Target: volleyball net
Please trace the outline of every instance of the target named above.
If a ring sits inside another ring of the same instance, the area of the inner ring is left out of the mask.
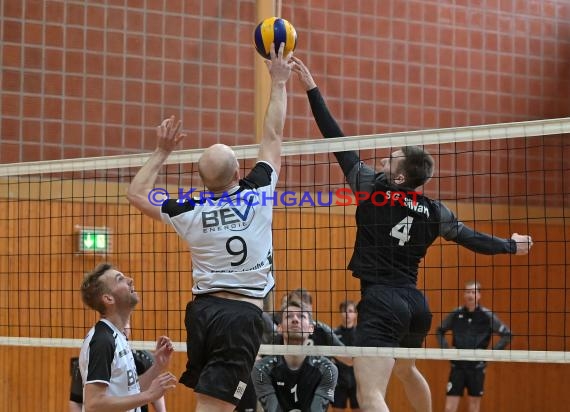
[[[434,316],[431,329],[422,349],[263,345],[261,353],[297,353],[352,356],[391,356],[401,358],[483,360],[535,362],[570,362],[570,337],[569,290],[570,182],[566,175],[570,170],[569,118],[329,139],[291,141],[283,143],[283,165],[273,203],[274,273],[277,285],[266,305],[267,312],[279,312],[281,297],[300,287],[312,294],[314,319],[336,328],[343,318],[338,306],[343,300],[359,301],[360,284],[346,268],[352,254],[356,230],[355,201],[331,152],[357,150],[365,163],[378,169],[380,160],[404,145],[423,145],[436,161],[434,178],[421,189],[428,197],[443,201],[465,224],[477,230],[507,239],[514,232],[531,235],[535,244],[528,256],[501,255],[491,256],[477,255],[455,244],[437,239],[420,266],[418,285],[427,298]],[[84,274],[104,260],[112,263],[132,278],[141,301],[133,314],[133,347],[152,349],[157,336],[165,334],[172,338],[179,350],[185,351],[184,308],[192,296],[192,270],[189,249],[171,227],[148,218],[129,205],[125,197],[127,186],[149,155],[133,155],[0,165],[0,244],[0,345],[79,347],[84,336],[96,320],[98,314],[82,305],[79,289]],[[465,282],[476,280],[482,285],[481,305],[490,309],[513,331],[513,340],[505,351],[438,349],[435,330],[448,313],[462,304]],[[205,192],[197,172],[197,162],[202,150],[184,150],[171,154],[148,201],[160,202],[166,196],[178,198]],[[253,166],[258,149],[256,145],[234,147],[243,175]]]

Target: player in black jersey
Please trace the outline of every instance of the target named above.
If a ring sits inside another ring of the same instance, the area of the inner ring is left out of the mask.
[[[256,362],[252,376],[258,398],[265,412],[299,411],[322,412],[326,411],[329,404],[333,399],[337,376],[337,368],[328,358],[320,356],[279,355],[277,356],[268,356]],[[297,301],[289,301],[282,311],[283,319],[279,327],[280,331],[283,335],[285,344],[294,345],[305,345],[309,334],[313,332],[313,322],[309,306]]]
[[[338,337],[330,326],[323,322],[313,319],[313,331],[308,337],[306,343],[310,345],[321,346],[344,346],[343,342]],[[312,297],[309,291],[303,288],[298,288],[292,291],[291,291],[283,297],[280,310],[274,317],[274,321],[279,325],[282,319],[282,309],[286,306],[288,301],[297,301],[302,303],[307,306],[312,315]],[[271,343],[276,344],[283,344],[284,340],[282,334],[276,333],[273,337]],[[352,358],[344,359],[352,365]]]
[[[194,198],[168,199],[158,205],[151,196],[159,172],[169,156],[185,136],[180,130],[181,124],[172,117],[164,121],[157,129],[157,148],[132,180],[127,192],[127,197],[131,204],[149,217],[172,226],[187,243],[191,252],[194,299],[186,305],[186,321],[188,362],[179,382],[193,389],[196,397],[196,412],[232,412],[244,395],[261,342],[263,330],[262,310],[264,297],[274,288],[272,234],[272,204],[262,201],[274,195],[281,164],[281,149],[287,102],[286,84],[291,73],[290,55],[283,56],[283,42],[278,52],[271,46],[271,60],[266,61],[271,79],[271,92],[264,120],[263,131],[256,164],[242,180],[238,159],[231,148],[222,144],[215,144],[204,150],[198,162],[198,169],[202,182],[209,191],[202,200]]]
[[[443,321],[436,334],[440,347],[445,348],[449,347],[444,333],[452,331],[452,346],[458,349],[487,349],[494,333],[501,337],[493,347],[494,350],[502,350],[510,343],[512,334],[509,328],[490,310],[479,305],[481,285],[476,281],[471,281],[466,284],[464,294],[464,305],[451,312]],[[451,363],[451,370],[447,388],[445,412],[456,412],[460,403],[460,399],[466,387],[468,394],[468,412],[478,412],[480,408],[481,397],[483,393],[486,363],[482,361],[453,361]]]
[[[350,401],[350,408],[352,412],[357,412],[360,410],[357,398],[357,390],[353,367],[337,359],[335,363],[338,369],[338,378],[335,390],[335,396],[332,405],[332,412],[344,411]],[[335,335],[339,338],[344,345],[349,346],[354,346],[357,315],[356,304],[350,300],[345,300],[339,304],[339,310],[342,317],[341,325],[334,330]]]
[[[395,151],[382,161],[380,173],[364,164],[355,151],[334,153],[353,192],[369,194],[368,199],[359,202],[356,212],[357,232],[353,255],[348,267],[361,282],[361,300],[358,306],[358,321],[355,345],[360,346],[391,347],[420,347],[430,328],[432,316],[425,297],[416,287],[418,268],[429,247],[439,236],[464,246],[475,252],[487,254],[507,253],[520,255],[527,254],[532,244],[531,236],[515,234],[508,240],[477,232],[466,226],[443,204],[415,191],[432,177],[434,166],[433,158],[419,146],[408,146]],[[354,360],[360,408],[366,411],[388,411],[384,396],[392,370],[403,383],[407,396],[416,411],[431,411],[431,396],[428,384],[416,367],[414,359],[400,359],[360,357]],[[295,65],[293,69],[305,87],[316,123],[325,138],[340,137],[344,134],[330,113],[309,71],[300,59],[293,58]]]

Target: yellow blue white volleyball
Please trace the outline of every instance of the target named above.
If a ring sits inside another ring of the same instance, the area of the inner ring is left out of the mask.
[[[283,55],[286,56],[295,49],[297,40],[297,34],[295,29],[291,23],[284,19],[276,17],[268,17],[258,24],[254,32],[254,42],[257,52],[263,57],[270,60],[270,52],[271,44],[275,42],[275,51],[278,52],[281,43],[285,43]]]

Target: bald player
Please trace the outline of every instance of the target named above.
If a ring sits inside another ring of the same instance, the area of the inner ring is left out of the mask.
[[[165,120],[157,129],[158,146],[147,162],[135,176],[129,187],[127,196],[131,204],[148,216],[173,226],[177,233],[188,242],[191,253],[193,269],[193,300],[187,304],[185,319],[188,357],[187,368],[179,381],[195,391],[197,412],[233,411],[245,391],[260,344],[263,330],[262,311],[263,299],[274,286],[272,271],[272,201],[262,201],[273,197],[281,164],[281,146],[286,110],[286,84],[291,72],[291,55],[283,57],[283,47],[276,53],[272,45],[271,61],[266,61],[271,78],[271,89],[256,166],[241,180],[238,162],[232,148],[222,144],[216,144],[205,150],[199,161],[199,173],[210,194],[201,200],[190,199],[168,200],[160,206],[154,205],[148,200],[160,169],[172,151],[185,136],[180,130],[182,124],[173,117]]]

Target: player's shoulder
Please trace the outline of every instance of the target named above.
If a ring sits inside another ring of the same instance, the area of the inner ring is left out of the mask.
[[[251,170],[245,178],[240,181],[240,185],[242,189],[255,189],[264,187],[276,182],[277,178],[277,173],[272,165],[266,161],[262,160],[258,160],[254,167]]]
[[[166,214],[170,217],[173,218],[186,213],[192,211],[196,208],[196,205],[200,203],[200,198],[181,198],[179,199],[169,199],[164,202],[161,207],[161,212]]]
[[[255,368],[261,370],[270,370],[274,368],[279,365],[280,361],[280,357],[276,355],[271,355],[269,356],[265,356],[255,362]]]
[[[84,340],[80,354],[80,366],[83,359],[87,364],[86,360],[92,357],[87,353],[96,353],[102,356],[106,359],[112,359],[116,354],[118,347],[120,350],[121,346],[119,342],[118,332],[100,319],[91,329]]]
[[[476,309],[485,315],[489,317],[493,317],[494,315],[493,311],[489,308],[482,306],[480,306]]]
[[[309,356],[308,359],[308,363],[312,366],[320,368],[323,367],[331,367],[331,366],[336,368],[335,364],[328,358],[324,356]]]
[[[328,377],[327,379],[331,380],[335,380],[338,375],[338,369],[336,365],[328,358],[323,356],[309,356],[309,365],[314,368],[318,370],[322,376]]]
[[[108,324],[102,321],[98,321],[93,328],[93,332],[91,337],[91,341],[97,340],[98,341],[102,341],[111,342],[115,343],[116,335],[117,335],[116,331],[111,328]]]
[[[426,196],[423,196],[430,208],[433,210],[435,217],[443,222],[450,222],[456,219],[454,214],[448,206],[440,200],[432,199]]]
[[[428,209],[430,213],[430,217],[438,219],[441,215],[443,210],[444,210],[443,214],[445,215],[445,209],[449,210],[441,201],[433,199],[428,196],[424,194],[419,192],[414,192],[416,193],[414,197],[412,197],[412,206],[415,200],[416,205],[421,205],[424,209]],[[413,193],[412,191],[408,193]]]
[[[314,330],[316,331],[320,331],[321,333],[325,333],[329,334],[333,332],[331,326],[325,323],[320,321],[316,321],[314,325]]]

